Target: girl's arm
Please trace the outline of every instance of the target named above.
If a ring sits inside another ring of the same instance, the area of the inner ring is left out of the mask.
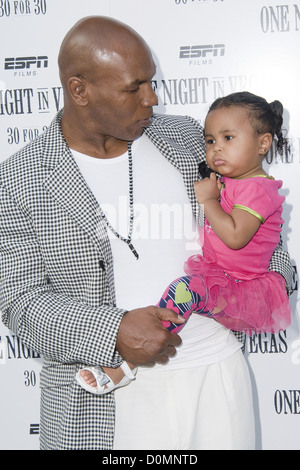
[[[215,173],[211,173],[210,177],[195,183],[195,192],[198,202],[204,206],[204,213],[216,235],[230,248],[236,250],[245,246],[251,239],[259,228],[261,221],[255,216],[244,210],[236,208],[232,209],[230,214],[224,211],[218,201],[220,194],[220,183],[217,179]]]

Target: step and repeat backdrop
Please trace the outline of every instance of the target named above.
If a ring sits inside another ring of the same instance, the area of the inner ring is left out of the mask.
[[[77,20],[87,15],[104,15],[116,18],[130,25],[142,35],[151,47],[157,66],[157,72],[152,83],[160,101],[155,112],[190,115],[203,122],[210,103],[216,98],[232,92],[247,90],[263,96],[269,101],[279,99],[284,105],[284,126],[290,141],[282,157],[273,148],[266,162],[266,171],[284,182],[282,193],[287,197],[284,206],[285,224],[283,234],[285,248],[290,252],[294,269],[293,293],[290,299],[292,307],[292,327],[276,335],[255,335],[246,341],[246,355],[252,378],[255,406],[257,449],[267,450],[278,449],[300,449],[300,346],[297,267],[300,263],[299,177],[300,173],[300,111],[299,86],[300,66],[299,51],[300,29],[300,0],[4,0],[0,0],[0,139],[1,145],[0,162],[38,136],[45,130],[58,110],[64,105],[57,65],[57,54],[64,35]],[[43,358],[20,343],[19,339],[0,322],[0,448],[4,450],[39,450],[39,374]]]

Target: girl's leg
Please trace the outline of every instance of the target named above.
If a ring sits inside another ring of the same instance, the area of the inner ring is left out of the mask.
[[[177,314],[182,316],[186,319],[188,319],[192,312],[207,314],[209,313],[205,308],[207,297],[207,290],[204,285],[203,280],[200,275],[194,275],[192,276],[184,276],[172,282],[165,291],[157,306],[163,308],[169,308],[175,311]],[[170,331],[177,332],[183,328],[184,324],[179,326],[177,324],[169,322],[163,322],[164,326]]]

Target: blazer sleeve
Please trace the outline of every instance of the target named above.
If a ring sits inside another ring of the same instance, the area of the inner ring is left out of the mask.
[[[283,249],[283,242],[280,236],[280,241],[272,256],[270,263],[269,270],[277,272],[285,278],[285,282],[286,288],[288,295],[291,295],[292,291],[293,270],[291,262],[289,253]]]
[[[83,363],[89,365],[98,364],[109,367],[119,365],[122,359],[115,350],[115,344],[120,322],[125,311],[107,305],[98,307],[92,307],[76,299],[68,297],[54,291],[48,279],[38,242],[29,218],[12,199],[5,188],[0,183],[0,305],[3,323],[17,335],[23,343],[46,358],[65,364],[76,363]]]

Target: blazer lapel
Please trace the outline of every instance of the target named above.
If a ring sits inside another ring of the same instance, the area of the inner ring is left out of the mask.
[[[48,167],[50,171],[43,184],[45,188],[53,198],[88,235],[106,260],[110,258],[110,244],[107,236],[105,223],[102,220],[99,205],[84,179],[72,155],[70,150],[64,140],[60,127],[60,114],[52,123],[45,135],[44,156],[43,154],[42,164]]]

